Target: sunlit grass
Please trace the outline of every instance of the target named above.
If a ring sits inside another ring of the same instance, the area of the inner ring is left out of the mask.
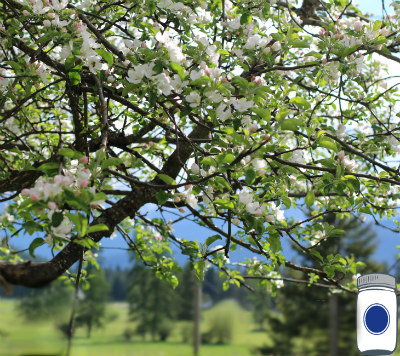
[[[126,328],[135,329],[135,323],[129,320],[127,303],[109,303],[107,310],[108,320],[104,328],[94,329],[91,338],[86,338],[86,331],[82,328],[78,329],[74,338],[71,356],[189,356],[193,354],[191,345],[182,343],[182,329],[190,326],[190,322],[177,322],[174,326],[171,336],[167,342],[152,342],[149,338],[145,340],[136,335],[128,342],[123,337],[123,333]],[[56,328],[54,324],[61,322],[62,316],[55,316],[54,320],[49,320],[41,322],[27,322],[17,314],[15,301],[5,300],[0,300],[0,356],[18,356],[26,354],[33,355],[64,355],[66,347],[66,340]],[[251,312],[244,310],[233,301],[229,300],[221,303],[209,310],[204,311],[201,326],[203,332],[209,330],[211,319],[216,316],[222,318],[227,317],[227,322],[233,324],[232,340],[230,344],[224,345],[202,345],[200,356],[249,356],[251,347],[263,344],[268,340],[265,332],[254,332],[255,325],[252,320]]]

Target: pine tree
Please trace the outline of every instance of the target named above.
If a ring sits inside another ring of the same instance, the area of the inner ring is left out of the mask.
[[[314,287],[304,288],[303,284],[286,283],[285,287],[279,291],[275,300],[276,304],[276,311],[269,311],[267,319],[269,326],[269,336],[273,344],[257,349],[258,354],[284,356],[300,354],[314,355],[329,354],[329,343],[330,329],[329,317],[330,293],[329,289]],[[376,247],[376,234],[372,229],[371,224],[364,224],[354,217],[353,219],[336,223],[336,228],[345,232],[334,239],[328,239],[314,249],[324,256],[340,254],[346,256],[355,256],[366,264],[360,269],[360,273],[380,272],[384,270],[384,266],[371,259]],[[338,354],[358,355],[355,332],[356,332],[356,294],[341,293],[337,297],[339,310],[338,315],[339,328],[338,339]],[[312,267],[316,266],[316,262],[310,258],[304,258],[302,263]],[[296,279],[302,279],[305,277],[299,272],[292,272],[289,276]],[[326,219],[331,223],[335,223],[333,215]],[[347,278],[352,278],[346,275],[336,277]]]
[[[93,327],[99,327],[103,325],[106,308],[106,304],[109,298],[109,291],[110,287],[105,278],[104,270],[89,269],[89,285],[88,289],[83,291],[83,298],[79,301],[78,308],[78,313],[76,319],[77,326],[85,326],[87,330],[87,337],[90,337]]]
[[[129,287],[128,294],[129,310],[132,320],[138,321],[137,331],[144,339],[147,334],[150,334],[153,341],[157,339],[164,341],[168,338],[172,328],[172,321],[176,318],[177,302],[177,295],[169,284],[165,280],[161,280],[156,277],[154,272],[140,264],[136,263],[132,271],[132,279]]]

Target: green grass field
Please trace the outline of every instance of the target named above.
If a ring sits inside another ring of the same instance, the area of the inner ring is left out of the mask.
[[[109,317],[105,327],[101,329],[94,329],[91,338],[87,338],[85,329],[78,329],[74,338],[71,356],[192,356],[192,345],[182,343],[182,329],[191,327],[188,323],[180,322],[176,323],[171,336],[167,342],[152,342],[135,336],[128,342],[122,336],[125,329],[135,327],[134,323],[129,321],[127,304],[121,303],[113,303],[108,305],[107,313]],[[60,321],[61,316],[55,316],[54,320],[49,320],[41,322],[28,322],[18,316],[15,306],[16,301],[0,300],[0,356],[45,355],[64,355],[66,347],[66,341],[54,325]],[[251,355],[250,349],[255,346],[264,344],[268,341],[266,332],[254,332],[255,326],[252,321],[251,313],[242,309],[233,301],[225,301],[211,309],[203,312],[202,325],[202,330],[207,332],[211,319],[227,317],[226,323],[233,324],[233,330],[231,343],[226,345],[203,345],[200,350],[200,356],[244,356]]]

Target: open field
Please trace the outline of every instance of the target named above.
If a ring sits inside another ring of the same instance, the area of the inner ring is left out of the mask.
[[[78,329],[73,343],[72,356],[188,356],[192,355],[192,345],[182,343],[182,330],[190,327],[190,323],[180,322],[176,323],[171,336],[167,342],[153,342],[135,336],[129,341],[124,340],[123,333],[126,328],[134,329],[135,324],[129,321],[127,304],[121,303],[113,303],[108,305],[108,323],[103,329],[94,329],[91,339],[86,337],[86,330]],[[61,333],[55,328],[55,324],[60,321],[61,316],[55,316],[54,320],[49,320],[41,322],[27,322],[17,315],[15,306],[17,302],[9,300],[0,300],[0,356],[41,355],[61,354],[65,352],[66,342]],[[209,310],[203,311],[202,330],[207,332],[211,318],[227,318],[226,323],[233,324],[233,336],[230,345],[205,345],[201,347],[200,356],[212,356],[246,356],[251,355],[250,348],[267,342],[267,332],[255,332],[251,313],[242,309],[233,301],[225,301]]]

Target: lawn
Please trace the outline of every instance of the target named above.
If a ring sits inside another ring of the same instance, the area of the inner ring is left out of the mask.
[[[128,318],[127,303],[113,303],[108,305],[107,311],[108,319],[106,327],[102,329],[95,329],[90,339],[86,337],[85,329],[78,329],[73,344],[71,356],[178,356],[192,356],[192,348],[190,344],[182,343],[182,331],[191,327],[190,323],[180,322],[176,323],[171,336],[167,342],[152,342],[135,336],[128,342],[123,337],[124,329],[129,328],[134,329],[135,325]],[[11,300],[0,300],[0,356],[41,355],[64,354],[66,346],[66,341],[61,334],[55,327],[58,318],[41,322],[27,322],[18,315],[15,308],[16,302]],[[232,339],[230,344],[224,345],[202,345],[199,356],[223,356],[244,356],[251,355],[250,348],[267,342],[267,336],[265,332],[254,332],[255,326],[252,321],[251,312],[244,310],[233,301],[229,300],[221,303],[209,310],[203,311],[202,326],[203,331],[209,330],[212,320],[217,318],[225,321],[226,325],[232,325]]]

